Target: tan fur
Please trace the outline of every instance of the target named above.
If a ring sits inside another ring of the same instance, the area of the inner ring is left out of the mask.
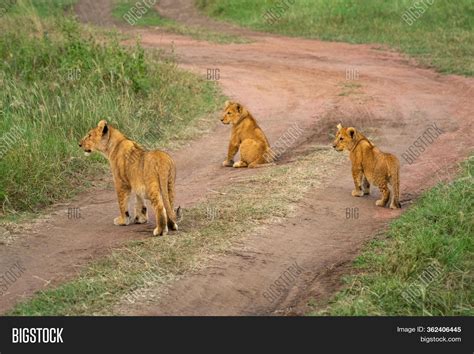
[[[225,104],[224,114],[221,120],[225,124],[232,124],[232,130],[228,150],[227,159],[223,162],[223,166],[236,168],[247,167],[252,168],[260,165],[272,163],[274,155],[271,150],[267,139],[264,133],[250,113],[242,105],[238,103],[227,101]],[[240,148],[240,161],[234,163],[233,159]]]
[[[120,131],[107,124],[106,120],[101,120],[97,127],[92,129],[81,141],[79,145],[87,155],[94,151],[99,151],[109,160],[119,204],[120,216],[114,219],[114,225],[129,225],[131,221],[130,215],[127,209],[129,197],[132,192],[136,194],[135,216],[134,223],[147,223],[147,210],[145,204],[145,199],[150,200],[156,216],[156,227],[153,232],[154,236],[167,234],[168,229],[177,230],[176,215],[173,207],[175,195],[175,185],[176,169],[172,158],[166,153],[158,150],[146,151],[141,146],[125,137]]]
[[[382,194],[381,199],[376,201],[377,206],[385,206],[391,196],[390,209],[402,208],[399,201],[399,173],[400,165],[397,157],[389,153],[385,153],[381,151],[376,147],[361,133],[352,127],[345,128],[339,123],[333,146],[337,151],[350,150],[350,159],[352,163],[352,172],[355,188],[352,192],[352,196],[359,197],[370,193],[370,184],[376,185],[380,190]],[[389,187],[392,187],[391,193]]]

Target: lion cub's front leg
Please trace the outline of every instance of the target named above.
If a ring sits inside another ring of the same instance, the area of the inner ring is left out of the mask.
[[[223,160],[222,166],[225,167],[232,167],[234,163],[234,161],[232,160],[225,160],[224,162]]]
[[[244,161],[240,160],[242,161],[239,161],[233,164],[233,167],[236,168],[243,168],[248,166],[248,164]]]
[[[127,209],[130,192],[130,189],[124,186],[116,184],[116,190],[117,194],[120,213],[120,216],[114,219],[114,223],[115,225],[124,226],[128,225],[132,222],[131,221],[130,215]]]
[[[234,164],[233,158],[236,154],[239,149],[239,142],[232,139],[229,144],[227,158],[223,163],[222,165],[225,167],[232,167]]]
[[[352,196],[356,197],[360,197],[364,196],[364,191],[362,191],[361,187],[363,176],[364,176],[362,170],[359,168],[353,167],[352,170],[352,174],[354,182],[355,188],[352,192]]]

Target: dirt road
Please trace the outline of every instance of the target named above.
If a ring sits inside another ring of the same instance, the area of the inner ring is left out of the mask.
[[[273,143],[295,122],[307,132],[281,163],[287,163],[305,149],[306,140],[330,143],[329,135],[337,121],[373,129],[379,147],[401,156],[432,123],[444,131],[413,163],[402,165],[401,180],[402,202],[404,209],[423,191],[442,178],[450,176],[450,168],[467,157],[472,148],[474,106],[471,99],[474,79],[439,74],[421,67],[399,54],[383,50],[373,45],[354,45],[259,34],[246,30],[240,32],[253,43],[222,45],[198,41],[152,29],[122,29],[139,35],[145,47],[174,48],[181,66],[202,75],[209,69],[218,68],[220,72],[219,84],[228,96],[245,104],[259,121]],[[283,224],[277,224],[248,236],[243,244],[236,245],[231,252],[212,261],[210,265],[198,273],[187,275],[170,286],[166,295],[156,303],[140,303],[122,310],[125,314],[229,315],[287,313],[305,313],[307,298],[326,299],[339,285],[340,276],[365,242],[400,212],[374,207],[377,194],[364,199],[350,197],[352,182],[348,163],[336,167],[329,186],[311,190],[297,208],[295,216]],[[36,224],[33,232],[20,233],[10,245],[0,245],[0,272],[4,272],[20,259],[28,271],[0,299],[0,313],[45,286],[52,286],[72,277],[91,260],[101,256],[128,240],[150,237],[152,225],[115,228],[111,223],[117,212],[115,193],[111,189],[80,196],[69,205],[58,207],[49,219]],[[185,208],[204,198],[208,189],[217,189],[243,171],[221,168],[220,164],[224,158],[229,134],[228,126],[219,126],[211,133],[172,153],[178,165],[177,202]],[[191,6],[192,0],[162,0],[159,8],[162,13],[186,24],[203,25],[223,32],[227,26],[204,18]],[[269,300],[264,294],[295,261],[302,271],[277,299]],[[99,10],[89,7],[95,0],[80,0],[81,18],[100,25],[111,4],[101,0]],[[359,207],[360,218],[346,220],[346,208]],[[68,219],[67,207],[81,208],[81,219]],[[239,30],[231,27],[232,34]]]

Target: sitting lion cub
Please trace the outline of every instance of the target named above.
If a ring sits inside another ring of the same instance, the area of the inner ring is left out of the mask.
[[[175,195],[174,191],[176,171],[175,164],[169,155],[161,151],[146,151],[136,143],[128,139],[116,129],[108,125],[105,120],[101,120],[96,128],[91,129],[81,141],[79,145],[87,155],[94,151],[100,151],[109,161],[112,172],[120,210],[120,216],[114,219],[114,225],[129,225],[131,221],[128,209],[128,202],[131,191],[136,194],[135,216],[134,223],[147,223],[147,210],[144,199],[150,200],[156,214],[156,227],[153,232],[154,236],[167,234],[169,228],[177,231],[176,216],[173,205]]]
[[[390,206],[391,209],[401,208],[399,200],[399,161],[396,156],[389,153],[382,152],[376,147],[363,135],[353,127],[345,128],[340,124],[336,125],[338,130],[332,146],[338,151],[342,151],[345,149],[350,151],[350,157],[352,164],[352,172],[355,188],[352,192],[352,196],[360,197],[370,193],[370,184],[375,184],[380,190],[382,194],[381,199],[376,201],[377,206],[385,206],[389,200],[390,194],[392,195]],[[391,193],[388,186],[391,185]]]
[[[245,167],[252,168],[264,164],[273,162],[273,154],[270,148],[267,138],[251,114],[241,104],[233,102],[226,101],[225,105],[224,114],[221,120],[224,124],[228,124],[233,123],[230,141],[228,149],[227,159],[223,162],[223,166],[236,168]],[[234,163],[233,158],[240,148],[240,161]]]

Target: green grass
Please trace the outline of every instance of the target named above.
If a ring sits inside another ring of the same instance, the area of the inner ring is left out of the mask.
[[[161,292],[162,286],[179,277],[186,272],[200,268],[207,259],[227,250],[235,240],[250,234],[253,229],[274,219],[286,217],[292,213],[295,204],[304,197],[305,191],[321,183],[322,178],[331,170],[335,163],[346,158],[323,147],[315,146],[307,155],[299,157],[298,161],[290,165],[283,165],[259,170],[257,175],[236,178],[229,186],[212,195],[204,202],[189,209],[184,210],[179,232],[165,237],[155,237],[129,243],[102,260],[94,262],[75,279],[57,287],[37,293],[33,298],[16,306],[9,314],[14,315],[106,315],[123,313],[123,309],[128,308],[127,295],[134,291],[144,294],[143,301],[152,299]],[[325,166],[318,169],[314,166]]]
[[[216,110],[221,99],[216,86],[193,74],[179,69],[174,61],[158,52],[146,52],[138,45],[128,48],[121,46],[117,36],[100,37],[61,12],[57,2],[43,2],[36,4],[49,15],[44,18],[24,0],[19,0],[17,7],[12,8],[8,16],[0,17],[0,128],[0,215],[26,211],[33,211],[57,201],[66,199],[89,185],[96,175],[102,173],[106,164],[104,158],[97,156],[87,160],[77,145],[80,138],[101,119],[106,118],[132,138],[151,147],[162,146],[181,137],[200,120]],[[70,1],[61,1],[63,6]],[[51,3],[51,11],[46,11]]]
[[[235,43],[248,43],[249,40],[240,36],[218,32],[195,26],[188,26],[182,25],[172,20],[161,17],[154,7],[148,8],[142,6],[144,14],[139,16],[129,17],[131,9],[136,6],[137,0],[116,0],[112,15],[117,19],[127,24],[134,26],[156,26],[170,32],[194,38],[194,39],[206,41],[222,44]],[[128,17],[130,22],[126,21]]]
[[[208,15],[255,29],[287,35],[355,43],[377,43],[389,46],[413,56],[425,65],[432,66],[441,72],[462,74],[472,76],[474,72],[474,31],[474,2],[470,0],[448,1],[435,1],[433,5],[428,7],[422,16],[410,26],[401,18],[406,10],[413,6],[413,0],[372,1],[346,0],[298,0],[286,10],[278,21],[272,24],[266,22],[263,17],[266,12],[282,0],[196,0],[197,5]]]
[[[72,6],[78,1],[76,0],[0,0],[0,8],[4,8],[8,10],[8,15],[37,15],[43,17],[54,17],[61,16],[65,13],[63,12],[72,10]]]
[[[132,17],[131,19],[132,23],[127,23],[126,18],[127,14],[129,14],[130,9],[135,6],[136,2],[132,0],[116,0],[115,5],[113,9],[112,15],[116,18],[122,21],[131,25],[146,26],[165,26],[173,24],[173,21],[161,17],[154,7],[149,8],[141,17]]]
[[[354,262],[356,274],[344,278],[347,286],[332,299],[327,307],[314,313],[318,315],[430,315],[438,316],[459,315],[474,316],[474,291],[473,280],[474,258],[473,221],[474,198],[473,191],[474,157],[464,164],[462,175],[451,183],[442,183],[423,195],[420,200],[398,219],[391,224],[387,234],[372,241]]]

